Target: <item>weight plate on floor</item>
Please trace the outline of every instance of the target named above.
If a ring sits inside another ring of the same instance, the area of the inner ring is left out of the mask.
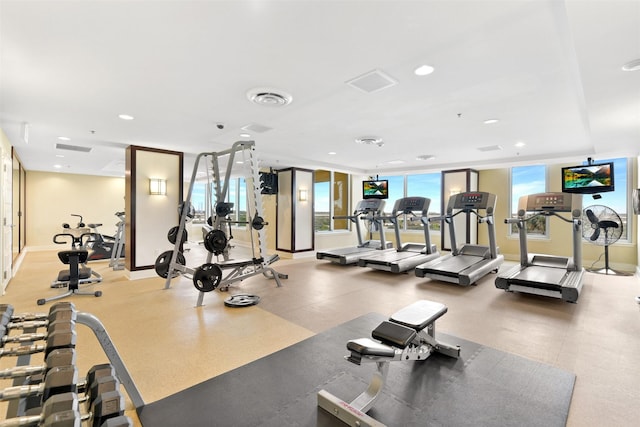
[[[222,254],[226,248],[228,240],[225,234],[222,230],[213,230],[208,232],[204,240],[204,245],[207,250],[208,251],[216,255]]]
[[[167,235],[168,240],[171,244],[175,244],[176,243],[177,235],[179,230],[179,226],[173,226],[169,231]],[[182,242],[182,244],[186,242],[188,238],[187,230],[183,228],[182,239],[181,244]]]
[[[154,265],[156,273],[163,278],[167,278],[169,274],[169,271],[171,260],[173,253],[171,249],[160,254],[156,260]],[[181,265],[186,265],[186,260],[184,256],[181,252],[178,252],[176,259],[176,262]],[[179,271],[174,271],[171,277],[175,277],[180,274]]]
[[[210,292],[216,289],[220,283],[222,278],[222,271],[217,264],[206,263],[194,270],[193,279],[194,286],[201,292]]]
[[[225,306],[232,307],[243,307],[255,305],[260,301],[260,297],[256,295],[246,294],[238,294],[230,297],[224,300]]]

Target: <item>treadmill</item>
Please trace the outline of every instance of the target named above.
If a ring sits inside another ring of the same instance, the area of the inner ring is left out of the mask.
[[[439,256],[435,245],[431,245],[428,224],[428,212],[430,199],[422,197],[407,197],[396,200],[391,216],[386,216],[380,217],[384,220],[389,220],[394,226],[396,242],[397,247],[393,249],[386,249],[370,254],[361,257],[358,262],[359,266],[397,273],[405,272],[413,269],[418,265],[434,259]],[[423,227],[425,243],[410,243],[402,244],[398,222],[398,217],[405,214],[419,219]]]
[[[514,291],[534,294],[558,298],[571,303],[577,302],[583,283],[583,277],[585,270],[582,266],[581,226],[582,206],[582,195],[569,193],[539,193],[520,197],[518,205],[518,217],[504,220],[508,224],[516,224],[518,228],[520,247],[520,264],[498,275],[495,282],[495,286],[506,291]],[[525,223],[539,216],[555,216],[572,225],[573,256],[569,257],[538,254],[527,254],[527,236]],[[571,219],[566,218],[558,213],[570,213]],[[529,217],[525,216],[527,212],[534,214]]]
[[[449,226],[450,237],[452,252],[437,259],[416,266],[415,273],[417,277],[426,277],[465,286],[469,286],[492,271],[497,272],[505,257],[497,252],[494,217],[496,202],[496,195],[485,192],[467,192],[453,195],[449,198],[445,216],[429,218],[429,221],[445,221]],[[489,246],[470,244],[465,244],[458,248],[455,234],[454,217],[462,213],[471,214],[476,214],[479,223],[487,224],[488,228]],[[485,210],[485,216],[480,215],[480,210]]]
[[[315,257],[320,260],[326,260],[343,265],[347,265],[356,264],[362,255],[374,253],[381,249],[386,249],[390,247],[391,243],[385,241],[385,237],[381,217],[384,209],[385,201],[381,199],[364,199],[359,201],[352,215],[344,216],[334,216],[333,219],[348,219],[354,223],[357,233],[358,245],[354,247],[349,247],[317,252]],[[380,240],[371,240],[363,241],[361,230],[357,220],[367,221],[380,231]]]

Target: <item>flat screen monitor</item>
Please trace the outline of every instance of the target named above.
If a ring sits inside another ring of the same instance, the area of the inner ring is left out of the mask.
[[[611,161],[606,163],[574,166],[562,168],[562,192],[570,193],[591,194],[614,191],[614,166]]]
[[[368,181],[363,181],[363,199],[387,199],[389,196],[388,184],[388,180],[370,180]]]

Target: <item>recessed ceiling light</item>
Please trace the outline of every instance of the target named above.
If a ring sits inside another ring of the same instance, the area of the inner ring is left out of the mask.
[[[240,160],[236,161],[236,164],[243,164],[244,162]]]
[[[134,118],[133,116],[125,114],[122,114],[118,115],[118,117],[123,120],[133,120]]]
[[[402,160],[393,160],[386,162],[389,164],[401,164],[405,162]]]
[[[58,154],[54,157],[60,158],[64,158],[64,155]]]
[[[69,141],[72,140],[68,137],[63,136],[59,136],[57,139],[64,141]]]
[[[525,142],[519,141],[515,143],[515,147],[523,147],[527,144]]]
[[[484,124],[493,124],[499,122],[499,119],[488,119],[484,121]]]
[[[425,76],[430,74],[434,72],[434,67],[425,64],[418,67],[414,70],[414,73],[419,76]]]
[[[435,159],[435,156],[433,155],[421,155],[416,157],[416,160],[430,160]]]
[[[247,133],[242,133],[238,135],[243,138],[247,138],[251,137],[251,135]]]
[[[62,167],[62,165],[58,164],[53,165],[53,167],[57,169],[63,168]]]
[[[336,155],[337,153],[332,151],[327,153],[329,155]]]
[[[627,71],[636,71],[640,70],[640,59],[630,61],[622,66],[622,70]]]

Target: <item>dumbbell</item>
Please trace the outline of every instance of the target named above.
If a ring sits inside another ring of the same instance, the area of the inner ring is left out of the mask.
[[[6,326],[0,325],[0,347],[3,347],[7,343],[30,343],[34,341],[46,340],[49,336],[56,332],[69,331],[75,331],[75,320],[56,320],[48,325],[46,333],[26,333],[18,335],[9,335],[9,328]]]
[[[76,385],[76,393],[84,393],[83,401],[93,401],[97,395],[107,391],[118,390],[120,385],[113,367],[109,364],[94,365],[87,373],[87,376]],[[36,394],[30,396],[25,399],[25,404],[26,414],[30,414],[35,407],[39,414],[42,403],[41,396]],[[36,384],[43,381],[47,374],[43,375],[37,375],[29,379],[33,380],[32,384]]]
[[[52,305],[48,313],[23,313],[15,314],[13,306],[9,304],[0,304],[0,315],[5,315],[7,312],[12,322],[39,321],[43,320],[47,320],[48,315],[54,311],[60,309],[71,309],[75,310],[75,305],[71,302],[64,301],[62,302],[58,302]]]
[[[75,365],[58,366],[51,368],[44,377],[44,381],[39,384],[8,387],[0,391],[0,401],[34,397],[35,396],[40,396],[40,402],[44,403],[53,395],[62,393],[71,392],[75,393],[84,391],[87,396],[91,397],[103,392],[119,388],[119,383],[115,375],[115,371],[110,364],[94,365],[88,372],[86,378],[81,382],[78,381],[78,374]]]
[[[0,391],[0,401],[19,399],[36,395],[41,396],[41,401],[44,402],[50,397],[55,394],[77,391],[78,374],[75,365],[68,365],[66,366],[58,366],[49,370],[42,383],[34,385],[15,386],[6,388]]]
[[[77,394],[70,392],[59,394],[51,397],[45,402],[39,415],[26,416],[10,419],[0,423],[0,427],[37,426],[58,427],[76,426],[80,427],[83,421],[89,421],[90,427],[113,426],[132,426],[133,424],[129,418],[124,416],[125,400],[119,390],[112,390],[100,394],[89,404],[89,412],[85,414],[80,413],[79,399]],[[108,419],[115,419],[109,424],[105,424]]]
[[[46,345],[25,345],[17,347],[6,348],[0,348],[0,357],[5,356],[16,356],[29,355],[44,352],[45,359],[54,350],[62,348],[75,348],[77,337],[75,330],[56,330],[47,336],[46,341]],[[3,347],[4,342],[0,342],[0,347]]]
[[[57,366],[76,365],[76,352],[74,348],[61,348],[52,351],[48,354],[45,360],[45,364],[37,366],[32,365],[18,366],[11,368],[0,370],[0,379],[13,379],[36,375],[45,374],[51,369]]]
[[[0,325],[7,327],[9,329],[19,329],[23,330],[28,329],[35,329],[45,327],[56,321],[69,320],[75,321],[77,317],[77,312],[74,306],[69,304],[55,304],[52,307],[48,315],[44,316],[38,320],[19,320],[21,316],[13,316],[13,308],[9,305],[5,305],[4,310],[0,307]],[[19,319],[16,321],[12,320],[15,318]]]

